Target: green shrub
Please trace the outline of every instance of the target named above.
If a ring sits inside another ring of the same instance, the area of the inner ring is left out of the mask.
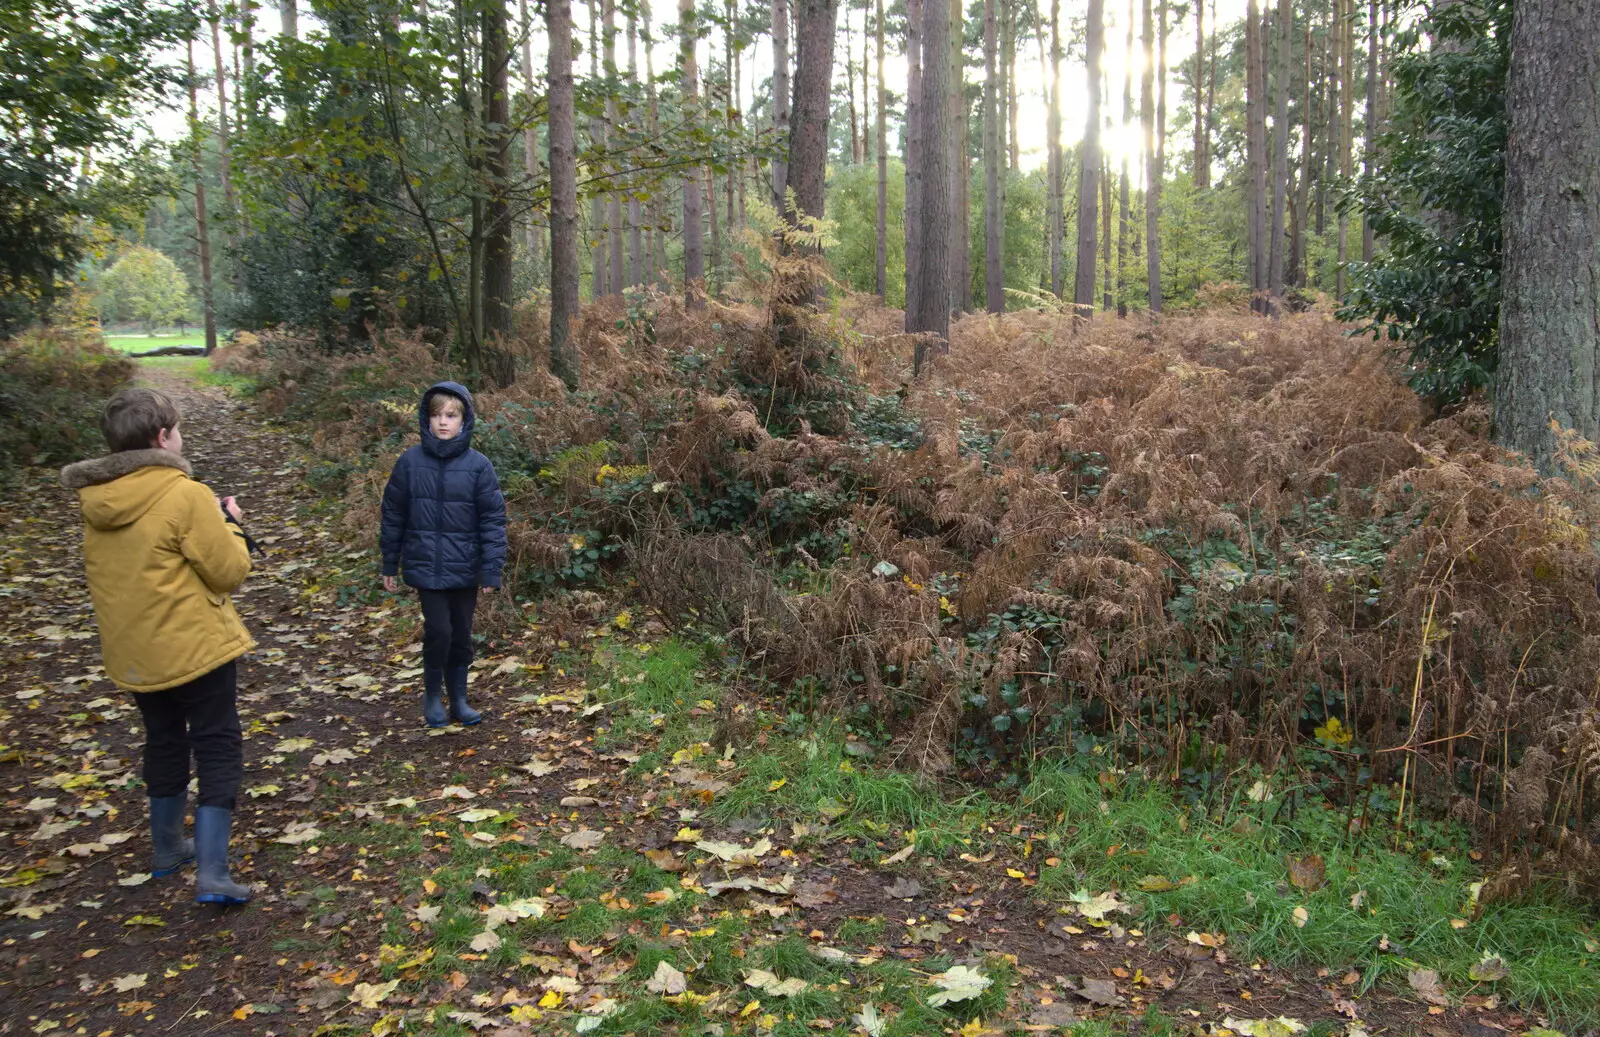
[[[0,342],[0,478],[22,466],[62,463],[96,453],[101,447],[97,418],[104,400],[131,378],[135,366],[126,358],[107,349],[100,334],[37,327]]]

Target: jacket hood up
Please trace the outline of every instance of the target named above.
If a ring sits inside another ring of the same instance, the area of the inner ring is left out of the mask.
[[[449,459],[463,453],[471,446],[471,438],[475,423],[475,409],[470,391],[464,385],[451,381],[442,381],[432,386],[423,393],[419,406],[419,421],[422,447],[432,457]],[[463,423],[460,431],[453,439],[441,441],[435,437],[431,430],[429,418],[429,406],[431,398],[441,392],[449,393],[461,399],[464,405]]]
[[[84,521],[97,530],[113,530],[130,525],[142,517],[178,484],[188,481],[191,471],[190,463],[179,454],[159,449],[140,449],[120,452],[66,466],[61,472],[61,482],[66,488],[78,491]]]

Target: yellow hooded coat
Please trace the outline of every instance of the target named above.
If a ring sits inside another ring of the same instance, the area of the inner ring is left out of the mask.
[[[210,489],[190,477],[191,467],[181,455],[156,448],[121,452],[68,466],[61,473],[63,485],[78,492],[84,521],[84,563],[99,628],[105,672],[119,687],[136,692],[157,691],[182,685],[246,653],[255,646],[228,596],[242,584],[251,567],[243,531],[226,521]]]

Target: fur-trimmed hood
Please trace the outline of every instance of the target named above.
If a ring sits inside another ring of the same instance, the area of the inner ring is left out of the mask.
[[[85,521],[96,529],[113,529],[128,525],[141,517],[176,485],[189,479],[192,470],[188,461],[178,454],[163,449],[141,449],[120,452],[66,466],[61,472],[61,482],[66,488],[78,491]]]

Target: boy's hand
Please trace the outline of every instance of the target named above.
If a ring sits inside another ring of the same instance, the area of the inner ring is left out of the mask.
[[[231,517],[236,522],[242,524],[243,520],[243,514],[236,501],[233,495],[225,498],[217,498],[219,504],[224,512]]]
[[[382,582],[385,591],[392,593],[398,592],[398,582],[396,577],[392,575],[383,575]]]

